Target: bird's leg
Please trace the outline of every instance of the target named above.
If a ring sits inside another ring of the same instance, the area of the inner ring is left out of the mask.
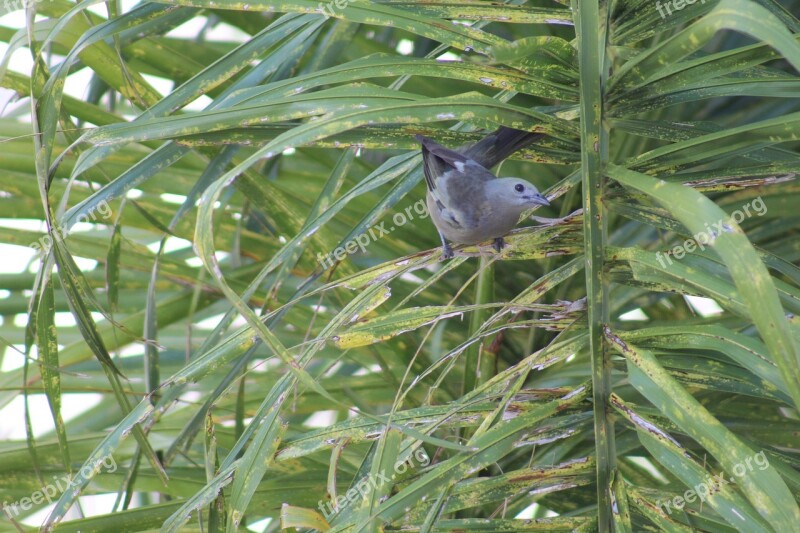
[[[494,249],[499,253],[500,253],[505,245],[505,240],[501,237],[499,237],[494,239],[493,244]]]
[[[443,253],[442,257],[444,260],[452,258],[454,255],[452,248],[448,243],[444,243],[443,248]]]
[[[443,234],[439,231],[439,235],[443,246],[443,250],[442,259],[445,260],[452,258],[454,256],[453,251],[450,245],[446,240]]]

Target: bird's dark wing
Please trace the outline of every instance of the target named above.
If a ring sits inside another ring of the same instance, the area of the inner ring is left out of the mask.
[[[545,135],[506,127],[501,127],[473,145],[463,150],[464,156],[475,161],[482,166],[488,169],[493,167],[513,153],[531,144]]]
[[[496,179],[491,172],[469,159],[466,168],[466,172],[450,171],[440,180],[441,189],[436,196],[440,197],[442,202],[460,227],[464,228],[473,229],[480,226],[485,216],[490,213],[491,207],[486,194],[485,182]]]
[[[468,162],[468,158],[456,151],[447,148],[421,135],[415,136],[421,143],[422,147],[423,165],[424,173],[428,189],[432,192],[436,190],[437,186],[437,180],[452,170],[463,172]]]

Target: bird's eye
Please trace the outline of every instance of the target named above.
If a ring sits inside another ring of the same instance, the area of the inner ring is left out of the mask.
[[[523,184],[518,184],[513,188],[518,192],[523,192],[525,188]]]

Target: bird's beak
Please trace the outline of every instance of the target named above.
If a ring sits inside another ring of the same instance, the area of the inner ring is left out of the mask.
[[[534,205],[538,205],[549,206],[550,204],[548,200],[540,193],[537,192],[533,195],[524,198]]]

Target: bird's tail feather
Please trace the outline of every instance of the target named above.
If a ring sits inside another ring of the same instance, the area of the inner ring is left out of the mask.
[[[463,151],[465,156],[476,161],[484,167],[490,169],[515,152],[528,146],[545,135],[540,133],[535,133],[502,126],[494,132]]]

